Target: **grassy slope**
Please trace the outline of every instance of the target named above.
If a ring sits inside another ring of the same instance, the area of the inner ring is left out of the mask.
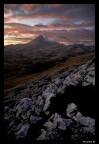
[[[45,76],[54,74],[59,71],[67,67],[70,67],[74,65],[80,64],[82,62],[86,61],[91,58],[95,55],[95,52],[93,52],[91,53],[83,54],[79,56],[71,57],[69,58],[65,61],[57,63],[57,65],[51,67],[51,68],[41,71],[43,72],[38,72],[33,74],[29,74],[22,76],[15,78],[17,77],[10,77],[4,80],[4,89],[6,90],[13,87],[18,86],[18,85],[27,83],[31,81],[32,80],[36,80]]]

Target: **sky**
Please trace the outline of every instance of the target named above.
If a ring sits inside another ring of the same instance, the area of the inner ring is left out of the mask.
[[[4,4],[4,45],[14,44],[25,43],[29,42],[34,39],[38,36],[41,35],[45,35],[52,38],[53,39],[58,42],[65,44],[72,44],[77,43],[90,45],[94,45],[95,43],[95,5],[93,4]]]

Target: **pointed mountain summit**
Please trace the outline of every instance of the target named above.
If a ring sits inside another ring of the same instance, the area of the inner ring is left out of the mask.
[[[40,35],[31,41],[25,44],[19,44],[21,45],[18,44],[14,46],[12,46],[12,50],[14,47],[14,51],[19,51],[23,53],[23,52],[26,53],[24,52],[29,53],[31,52],[29,51],[33,52],[31,51],[36,51],[45,49],[56,46],[60,46],[60,43],[59,43],[48,37],[44,35]]]
[[[29,44],[27,45],[38,46],[42,46],[40,47],[45,46],[46,46],[50,45],[48,46],[53,45],[59,44],[59,43],[48,37],[44,35],[41,35],[37,37],[30,42],[26,44]]]
[[[37,37],[36,36],[35,41],[46,41],[51,42],[55,42],[53,39],[49,38],[48,37],[44,35],[41,35]]]

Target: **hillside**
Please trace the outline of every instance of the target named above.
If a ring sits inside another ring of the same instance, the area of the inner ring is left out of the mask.
[[[51,67],[46,69],[41,72],[41,71],[36,73],[30,74],[28,74],[28,73],[22,76],[12,76],[4,80],[4,86],[5,90],[11,88],[16,87],[14,86],[18,87],[18,85],[23,85],[21,84],[25,85],[25,84],[30,82],[30,81],[39,79],[40,78],[44,77],[48,75],[48,76],[54,74],[59,71],[67,67],[70,67],[74,65],[78,65],[93,57],[95,54],[95,52],[90,53],[84,54],[83,54],[79,56],[73,57],[71,57],[66,60],[59,62],[55,63],[57,64],[53,66],[52,64]]]
[[[13,85],[12,79],[14,79],[13,81],[22,77],[22,79],[25,79],[25,77],[32,77],[29,75],[34,75],[44,71],[48,69],[50,69],[55,66],[56,68],[56,65],[59,65],[66,62],[66,59],[68,63],[68,58],[81,55],[83,54],[87,54],[87,52],[90,56],[91,54],[95,50],[94,47],[90,46],[78,45],[73,45],[67,46],[54,41],[51,39],[45,36],[40,35],[40,36],[36,38],[30,42],[26,44],[10,45],[5,47],[4,52],[4,73],[5,85],[9,85],[8,84],[11,79],[12,85]],[[6,89],[6,86],[5,87]]]
[[[35,140],[64,140],[67,142],[71,141],[82,142],[82,140],[89,141],[89,140],[94,141],[95,139],[95,108],[91,106],[94,104],[95,86],[95,57],[89,59],[89,60],[85,59],[85,55],[80,58],[79,56],[80,63],[73,64],[69,63],[68,67],[58,71],[51,75],[48,75],[38,79],[30,82],[25,85],[21,85],[12,89],[6,90],[4,94],[4,119],[5,125],[4,129],[5,133],[5,139],[9,142],[32,142]],[[69,60],[74,62],[74,59]],[[82,59],[84,59],[82,63]]]

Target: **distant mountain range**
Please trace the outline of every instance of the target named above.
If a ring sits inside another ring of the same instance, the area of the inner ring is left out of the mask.
[[[11,50],[13,49],[14,51],[27,50],[25,51],[29,50],[27,51],[31,50],[35,50],[33,49],[38,48],[36,50],[41,48],[42,46],[43,48],[50,47],[56,45],[60,45],[58,42],[54,41],[51,39],[43,35],[41,35],[39,36],[28,43],[24,44],[20,44],[12,45],[5,46],[5,49],[6,47],[8,51],[8,49]]]
[[[71,47],[73,50],[74,48],[81,49],[78,51],[83,51],[81,50],[86,51],[90,51],[94,50],[94,46],[86,46],[82,44],[78,44],[68,45],[67,46],[63,44],[61,44],[48,37],[44,35],[41,35],[37,37],[28,43],[24,44],[19,44],[13,45],[13,44],[5,46],[6,50],[5,48],[5,51],[13,50],[11,51],[15,50],[13,51],[27,50],[25,51],[30,50],[34,50],[36,47],[37,49],[36,50],[42,48],[49,48],[50,47],[51,49],[51,46],[65,46],[63,47],[68,48],[69,47],[71,51]]]
[[[12,75],[18,75],[27,73],[34,73],[39,71],[50,67],[60,61],[66,60],[68,57],[75,56],[86,53],[92,52],[96,49],[95,48],[94,46],[87,46],[80,44],[69,45],[67,46],[59,43],[48,37],[44,35],[41,35],[39,36],[31,41],[31,42],[24,44],[11,45],[5,46],[4,51],[4,62],[5,78],[7,78]]]

